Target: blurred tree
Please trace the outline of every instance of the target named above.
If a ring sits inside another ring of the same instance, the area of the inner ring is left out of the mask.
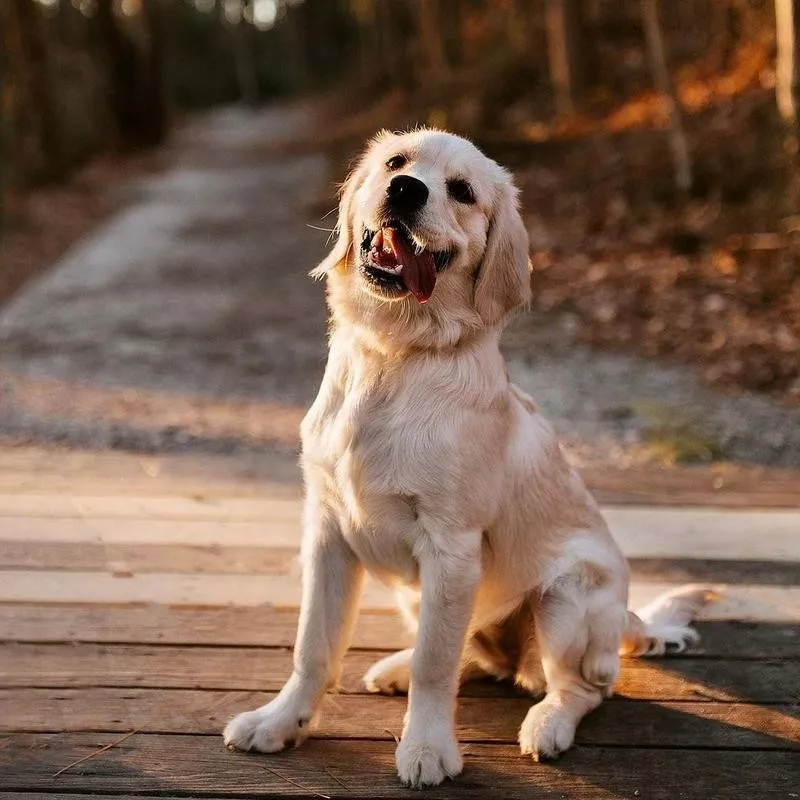
[[[524,0],[505,0],[505,29],[506,37],[511,45],[512,51],[516,58],[523,59],[528,55],[529,37],[527,9]]]
[[[560,114],[570,114],[575,112],[584,88],[585,74],[583,59],[584,53],[584,37],[581,0],[546,0],[545,17],[546,21],[549,65],[551,78],[554,90],[556,111]]]
[[[289,81],[296,91],[304,91],[309,89],[311,85],[308,57],[311,47],[309,40],[311,29],[306,25],[300,8],[294,3],[289,4],[286,0],[282,0],[284,18],[283,22],[284,34],[283,38],[287,64],[289,68]]]
[[[687,191],[691,188],[693,179],[691,158],[680,109],[666,59],[666,50],[660,21],[658,0],[641,0],[642,16],[652,74],[657,89],[661,94],[666,105],[669,143],[673,158],[676,186],[683,191]]]
[[[795,0],[775,0],[775,10],[777,37],[776,94],[777,106],[782,118],[789,124],[796,124],[798,120],[798,104],[800,92],[800,4]]]
[[[374,2],[375,16],[375,43],[381,65],[382,77],[392,85],[400,87],[407,85],[410,75],[407,68],[405,47],[397,46],[397,42],[402,38],[395,36],[401,23],[398,18],[399,10],[391,0],[378,0]]]
[[[0,6],[0,32],[4,55],[2,95],[2,114],[5,131],[4,146],[7,177],[6,184],[10,188],[20,184],[52,180],[60,177],[63,171],[62,152],[55,112],[48,50],[44,41],[40,6],[32,0],[5,0]]]
[[[422,49],[422,70],[420,71],[422,82],[427,83],[429,81],[435,85],[441,84],[448,72],[448,66],[445,55],[442,37],[442,25],[441,12],[439,0],[416,0],[419,37]]]
[[[114,0],[97,0],[96,23],[107,76],[109,103],[113,111],[116,144],[125,147],[138,147],[156,145],[166,135],[167,115],[163,83],[162,60],[162,33],[160,0],[141,0],[141,19],[144,30],[144,42],[141,46],[120,23]]]
[[[236,68],[236,75],[239,92],[239,99],[244,103],[251,106],[257,105],[259,98],[258,78],[255,58],[252,25],[248,23],[247,17],[252,15],[252,7],[247,5],[247,0],[225,0],[223,18],[228,30]]]
[[[544,0],[538,4],[523,0],[0,0],[0,71],[6,71],[1,93],[6,175],[11,165],[22,183],[58,174],[110,144],[139,147],[161,142],[167,129],[167,109],[194,109],[241,100],[251,104],[283,92],[322,91],[338,84],[359,112],[387,98],[399,123],[411,118],[432,120],[479,136],[487,130],[511,137],[526,129],[548,137],[564,123],[544,120],[548,78],[557,116],[592,111],[566,125],[601,124],[598,120],[621,103],[637,104],[636,96],[653,83],[664,99],[670,147],[678,186],[691,185],[693,165],[668,63],[704,85],[691,88],[696,103],[714,103],[741,80],[732,73],[750,70],[751,85],[769,73],[763,69],[775,23],[778,45],[776,98],[785,119],[797,120],[798,0],[774,0],[775,16],[765,0],[690,0],[672,5],[660,20],[658,0]],[[730,72],[714,85],[708,72]],[[743,43],[756,44],[757,54],[744,53]],[[644,115],[644,105],[628,112]],[[644,27],[647,59],[641,45]]]
[[[167,103],[164,72],[164,52],[165,48],[162,0],[141,0],[143,25],[145,32],[145,52],[142,58],[141,77],[141,87],[143,124],[142,128],[143,136],[141,141],[146,145],[159,143],[165,138],[168,126]]]

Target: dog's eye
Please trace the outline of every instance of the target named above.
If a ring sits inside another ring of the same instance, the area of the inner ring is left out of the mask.
[[[387,168],[392,171],[402,168],[407,162],[407,156],[400,154],[398,154],[389,159],[386,163]]]
[[[469,183],[462,179],[452,179],[447,181],[447,189],[450,196],[459,203],[468,204],[473,204],[476,202],[474,193]]]

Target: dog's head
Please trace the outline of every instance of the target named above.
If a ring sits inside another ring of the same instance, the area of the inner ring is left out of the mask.
[[[441,131],[420,130],[403,134],[382,133],[372,141],[343,186],[338,221],[338,240],[332,252],[313,273],[318,276],[329,275],[334,310],[343,308],[354,322],[367,316],[371,324],[403,319],[410,325],[448,327],[450,339],[454,337],[453,322],[473,328],[499,325],[510,312],[530,299],[528,237],[517,207],[517,191],[509,174],[465,139]]]

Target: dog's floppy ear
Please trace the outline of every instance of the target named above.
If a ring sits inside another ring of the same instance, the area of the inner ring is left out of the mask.
[[[519,211],[517,190],[510,180],[502,188],[496,203],[493,217],[490,222],[486,248],[475,283],[474,296],[474,306],[486,325],[497,325],[513,310],[529,302],[531,297],[530,279],[529,238]]]
[[[366,170],[365,163],[367,159],[364,155],[350,173],[341,187],[338,218],[335,230],[337,237],[336,243],[331,251],[323,260],[310,274],[314,279],[322,279],[330,270],[344,267],[354,244],[352,240],[353,236],[352,214],[355,194],[360,185]]]

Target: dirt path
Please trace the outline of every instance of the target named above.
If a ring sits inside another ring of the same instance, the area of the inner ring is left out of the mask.
[[[0,430],[11,439],[153,450],[198,448],[222,453],[273,444],[292,449],[303,408],[313,399],[325,359],[325,313],[322,287],[305,276],[324,251],[327,234],[308,226],[331,227],[316,210],[331,181],[326,161],[320,155],[282,155],[268,146],[313,123],[308,110],[276,108],[253,114],[237,110],[223,110],[189,126],[174,145],[177,156],[171,170],[130,187],[131,203],[0,311]],[[724,396],[698,385],[690,371],[619,355],[603,355],[563,344],[570,339],[554,320],[527,315],[515,323],[506,341],[514,378],[534,393],[582,462],[632,464],[674,457],[684,460],[709,457],[782,466],[800,467],[800,411],[784,409],[755,396]]]

